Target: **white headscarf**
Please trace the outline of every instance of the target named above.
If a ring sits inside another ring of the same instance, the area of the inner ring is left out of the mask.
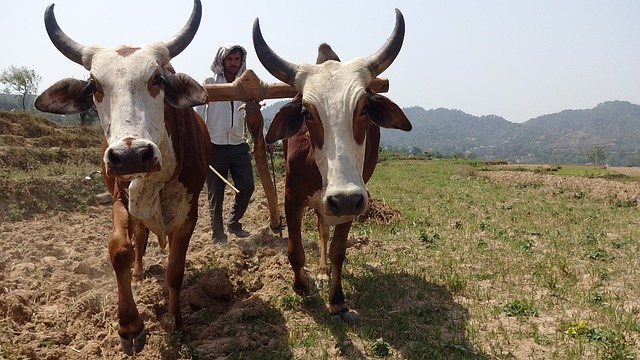
[[[235,44],[225,44],[219,48],[215,57],[210,67],[213,73],[220,75],[224,73],[224,69],[223,62],[226,56],[234,49],[241,49],[241,54],[242,62],[237,74],[235,75],[237,76],[241,75],[246,69],[246,60],[247,52],[242,46]]]

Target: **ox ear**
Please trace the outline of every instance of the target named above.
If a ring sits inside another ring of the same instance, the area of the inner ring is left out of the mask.
[[[400,107],[386,97],[372,92],[368,92],[367,95],[369,99],[367,111],[370,120],[381,127],[393,129],[398,129],[406,131],[410,131],[412,129],[412,125]]]
[[[93,93],[95,89],[93,82],[87,81],[83,81],[71,78],[67,78],[59,81],[52,85],[36,98],[35,107],[40,111],[58,114],[70,114],[82,112],[90,108],[93,104]]]
[[[206,104],[208,101],[208,94],[204,87],[188,75],[181,73],[175,73],[165,78],[165,100],[172,106],[176,108],[187,108],[198,105]]]
[[[266,143],[273,143],[279,140],[285,139],[297,133],[301,127],[304,119],[302,113],[302,96],[296,96],[292,101],[282,106],[275,116],[269,127],[265,140]]]

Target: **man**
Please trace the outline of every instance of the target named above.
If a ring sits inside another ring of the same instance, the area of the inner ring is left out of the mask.
[[[249,151],[249,146],[246,141],[243,115],[237,110],[243,102],[237,101],[212,102],[196,107],[196,111],[202,116],[207,126],[212,144],[211,155],[211,166],[225,179],[230,171],[235,186],[239,191],[235,196],[233,205],[227,220],[226,231],[242,238],[249,236],[249,232],[243,229],[240,221],[246,211],[254,189],[253,171]],[[204,84],[210,84],[231,83],[246,70],[246,51],[241,45],[227,44],[219,48],[211,66],[212,73],[206,77]],[[213,243],[224,243],[228,240],[224,230],[222,215],[224,194],[226,183],[210,170],[207,177],[208,196]]]

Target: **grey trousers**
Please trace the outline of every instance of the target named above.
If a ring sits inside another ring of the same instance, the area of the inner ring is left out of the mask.
[[[239,145],[220,145],[212,144],[211,155],[211,164],[223,177],[227,178],[230,171],[234,185],[240,192],[235,195],[233,206],[227,220],[227,226],[233,229],[241,229],[241,225],[240,221],[247,209],[251,197],[254,190],[254,179],[248,144],[244,143]],[[212,232],[214,237],[224,233],[224,226],[222,218],[224,194],[226,184],[215,174],[209,170],[207,177],[208,198]]]

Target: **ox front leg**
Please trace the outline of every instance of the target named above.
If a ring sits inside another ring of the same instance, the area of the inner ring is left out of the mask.
[[[338,323],[343,320],[348,323],[353,323],[354,319],[346,304],[342,286],[342,281],[341,277],[343,264],[345,257],[347,245],[347,238],[351,225],[351,221],[346,223],[340,224],[335,227],[333,239],[330,246],[331,272],[331,284],[329,292],[329,308],[332,322]]]
[[[191,235],[195,226],[195,220],[193,222],[189,221],[182,227],[174,232],[169,234],[169,257],[165,277],[169,292],[169,305],[168,310],[174,317],[174,330],[180,332],[183,328],[183,321],[180,309],[180,294],[184,276],[185,263],[186,253],[188,248]],[[195,219],[198,217],[189,215],[189,219]]]
[[[288,233],[289,237],[288,242],[288,259],[294,273],[293,288],[296,293],[301,296],[306,296],[310,294],[310,286],[304,269],[305,261],[305,254],[303,249],[301,236],[302,232],[302,220],[304,207],[300,205],[294,206],[289,202],[285,201],[285,214],[287,219]]]
[[[122,351],[128,355],[140,352],[144,348],[146,341],[146,332],[135,303],[131,287],[132,273],[131,268],[134,261],[134,248],[129,235],[129,215],[125,207],[121,201],[115,201],[113,205],[113,228],[110,240],[108,246],[109,256],[117,279],[118,297],[117,313],[119,322],[119,332]]]
[[[133,239],[135,256],[133,268],[133,281],[142,281],[144,272],[143,257],[145,253],[148,240],[149,232],[148,230],[141,221],[130,219],[130,229],[133,230],[131,235]]]
[[[327,264],[327,245],[330,239],[330,227],[325,224],[323,220],[322,214],[317,210],[315,210],[318,220],[318,226],[320,254],[320,260],[317,278],[320,287],[325,287],[329,285],[330,281],[329,272]]]

